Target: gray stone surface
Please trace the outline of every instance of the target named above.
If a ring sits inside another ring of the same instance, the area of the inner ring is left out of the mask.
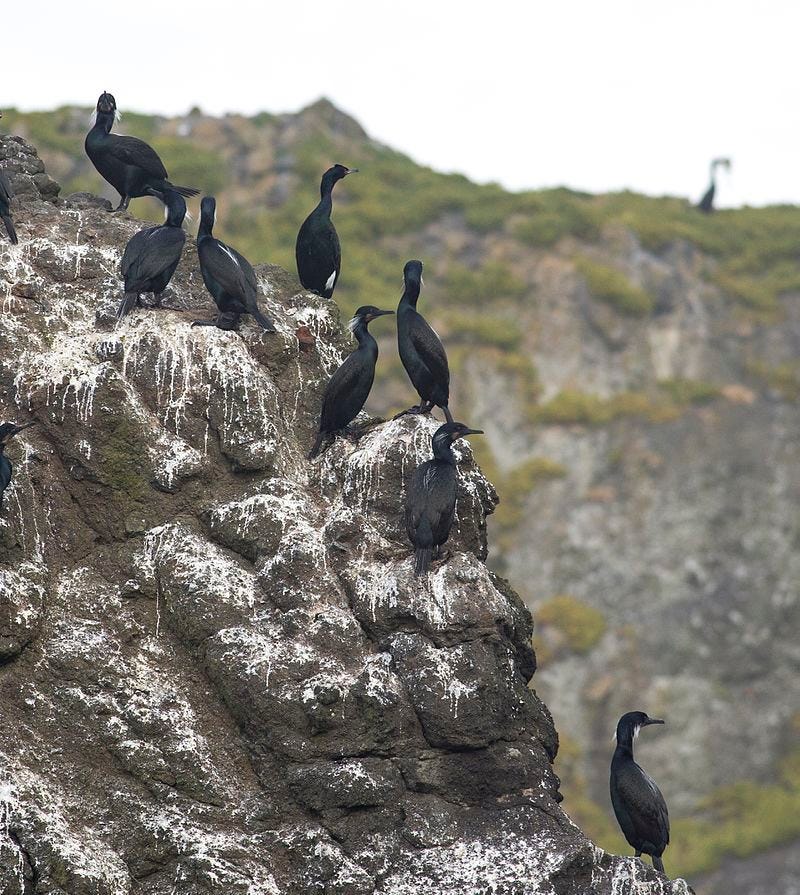
[[[339,440],[316,464],[306,463],[322,385],[347,345],[334,305],[299,291],[291,276],[266,266],[258,269],[264,304],[279,333],[266,335],[246,322],[239,333],[189,327],[192,317],[209,309],[192,248],[188,247],[163,310],[137,310],[116,326],[119,254],[140,223],[85,199],[58,201],[32,149],[0,137],[0,152],[18,184],[19,247],[0,242],[0,416],[38,421],[9,448],[16,468],[0,530],[0,891],[13,895],[176,895],[212,892],[230,895],[355,895],[419,893],[638,893],[676,895],[687,890],[629,859],[612,858],[593,847],[561,811],[551,763],[557,741],[549,714],[527,683],[534,670],[530,617],[508,585],[485,572],[485,516],[496,500],[465,445],[460,446],[462,488],[449,559],[424,583],[410,577],[410,552],[400,525],[403,480],[428,453],[433,420],[410,418],[373,428],[357,444]]]

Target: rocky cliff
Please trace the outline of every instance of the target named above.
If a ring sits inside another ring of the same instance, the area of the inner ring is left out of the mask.
[[[17,471],[0,522],[0,886],[6,895],[160,893],[364,893],[685,893],[636,861],[602,853],[564,815],[552,766],[558,742],[549,712],[528,684],[535,669],[530,615],[509,585],[486,568],[486,518],[498,499],[464,445],[461,451],[461,492],[451,557],[424,582],[414,581],[400,520],[403,480],[428,453],[433,421],[413,418],[368,427],[358,442],[338,441],[319,463],[305,463],[322,385],[347,346],[335,306],[300,291],[294,279],[277,267],[258,267],[263,301],[279,332],[268,335],[245,324],[239,334],[189,326],[209,309],[192,246],[188,246],[162,310],[142,309],[115,323],[120,252],[140,223],[87,194],[61,198],[33,149],[20,140],[0,138],[0,158],[17,192],[18,248],[0,241],[0,418],[38,421],[8,449]]]

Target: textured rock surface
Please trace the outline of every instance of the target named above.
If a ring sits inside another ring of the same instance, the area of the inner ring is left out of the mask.
[[[264,303],[279,332],[268,336],[246,324],[239,333],[189,328],[192,316],[209,305],[189,246],[162,310],[140,310],[115,326],[119,255],[138,223],[82,196],[54,203],[55,190],[28,146],[1,138],[0,154],[18,192],[19,247],[0,242],[0,416],[38,420],[9,450],[17,470],[0,528],[0,888],[9,895],[36,893],[177,895],[181,893],[474,893],[685,892],[632,859],[616,859],[597,850],[563,814],[551,765],[557,741],[548,711],[527,684],[535,668],[529,614],[508,585],[485,570],[485,519],[497,497],[462,445],[462,491],[449,562],[437,567],[427,583],[414,581],[400,523],[403,479],[427,453],[433,421],[410,418],[371,429],[357,444],[339,440],[318,464],[305,464],[323,380],[346,346],[334,306],[301,292],[285,271],[258,268]]]

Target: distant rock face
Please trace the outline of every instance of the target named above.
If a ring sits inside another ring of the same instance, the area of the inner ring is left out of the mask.
[[[529,614],[508,584],[486,571],[486,518],[497,497],[474,463],[468,445],[458,444],[461,488],[449,561],[435,566],[428,580],[415,580],[401,522],[403,482],[428,453],[435,420],[411,417],[373,427],[356,444],[340,439],[313,465],[303,459],[312,439],[323,383],[348,347],[333,304],[299,291],[293,278],[277,268],[258,268],[263,303],[279,332],[271,336],[245,322],[239,333],[189,326],[209,309],[192,246],[188,246],[162,309],[141,309],[115,324],[121,249],[141,224],[81,195],[62,202],[30,146],[0,137],[0,156],[17,189],[18,248],[0,241],[0,418],[38,421],[8,448],[16,471],[0,524],[0,891],[9,895],[177,895],[183,893],[367,895],[371,893],[681,893],[685,883],[668,883],[635,860],[610,857],[594,847],[559,809],[558,782],[550,768],[558,743],[548,711],[528,685],[535,668]]]

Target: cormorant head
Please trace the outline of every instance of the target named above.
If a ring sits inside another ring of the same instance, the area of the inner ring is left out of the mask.
[[[117,112],[117,105],[114,96],[104,91],[100,96],[97,102],[96,109],[98,113],[108,114]]]
[[[354,331],[361,326],[365,326],[374,319],[380,316],[394,314],[393,310],[381,310],[374,306],[361,306],[356,311],[353,318],[350,321],[348,325],[351,331]]]
[[[165,223],[170,226],[177,227],[181,227],[187,214],[187,210],[185,200],[176,190],[167,189],[160,195],[165,205]]]
[[[6,445],[10,438],[27,428],[35,425],[36,420],[22,425],[17,425],[13,423],[6,423],[0,424],[0,447],[4,447]]]
[[[200,230],[205,232],[210,233],[216,220],[216,199],[212,196],[206,196],[201,200],[200,213]]]
[[[716,167],[723,167],[730,172],[731,166],[731,162],[730,158],[724,157],[719,157],[712,160],[711,166],[713,171]]]
[[[422,278],[423,262],[418,260],[410,260],[405,264],[403,273],[405,294],[410,298],[414,300],[419,296],[421,286],[424,282]]]
[[[343,165],[336,163],[323,174],[321,182],[321,195],[324,196],[332,190],[335,183],[352,173],[358,173],[358,169],[351,169]]]
[[[432,444],[434,456],[444,456],[448,455],[453,442],[458,439],[473,434],[483,434],[483,430],[472,429],[465,424],[460,422],[453,421],[446,423],[437,429],[432,438]]]
[[[621,744],[626,743],[630,745],[638,735],[641,728],[645,726],[656,724],[664,724],[665,722],[661,719],[650,718],[646,713],[639,711],[625,713],[618,722],[616,733],[617,744]]]

